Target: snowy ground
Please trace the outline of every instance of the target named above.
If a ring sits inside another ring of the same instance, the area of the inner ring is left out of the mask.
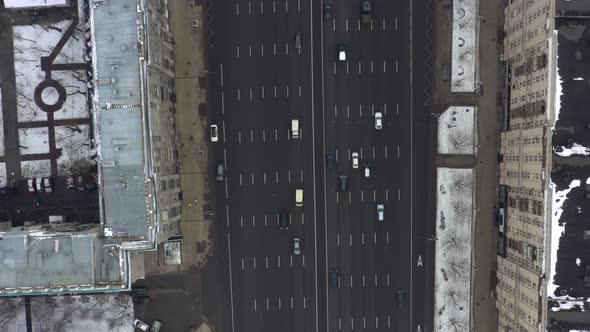
[[[438,118],[438,154],[475,154],[475,139],[476,135],[475,120],[475,115],[476,111],[474,107],[458,106],[451,106]]]
[[[130,332],[134,331],[133,324],[134,314],[132,301],[129,296],[122,294],[113,295],[109,294],[102,294],[98,295],[62,296],[36,297],[31,297],[31,318],[33,331],[103,331]],[[20,298],[0,298],[0,331],[26,331],[26,319],[24,299]]]
[[[48,129],[45,127],[41,127],[37,128],[21,128],[18,130],[19,136],[19,150],[21,155],[36,154],[40,154],[49,153],[49,143]]]
[[[453,20],[452,43],[451,82],[451,91],[456,92],[475,92],[475,78],[477,54],[477,47],[476,30],[478,17],[477,12],[477,0],[453,0]]]
[[[84,168],[88,166],[88,161],[91,155],[89,133],[89,129],[88,125],[78,125],[74,126],[60,126],[55,128],[56,147],[61,150],[61,155],[58,159],[58,174],[75,173],[74,169],[75,167]]]
[[[28,160],[26,161],[21,161],[21,173],[24,178],[47,177],[51,176],[50,160]]]
[[[3,188],[7,186],[7,176],[6,163],[2,162],[0,162],[0,188]]]
[[[435,282],[435,305],[434,326],[436,331],[445,332],[460,332],[469,330],[471,287],[471,237],[473,217],[473,183],[474,175],[472,169],[437,168],[437,200],[436,235],[436,239]]]
[[[62,21],[49,26],[41,25],[13,26],[14,42],[14,62],[16,75],[17,103],[18,118],[19,122],[42,121],[47,119],[46,113],[40,110],[33,99],[35,87],[45,79],[45,73],[40,70],[40,56],[48,56],[71,23],[71,21]],[[52,71],[52,78],[62,83],[67,92],[67,98],[61,110],[55,113],[55,119],[89,118],[86,102],[86,90],[85,71]],[[62,50],[55,60],[55,63],[83,63],[84,41],[80,26],[64,46]],[[43,94],[49,98],[45,100],[48,104],[57,92],[53,89],[53,95],[50,89]]]

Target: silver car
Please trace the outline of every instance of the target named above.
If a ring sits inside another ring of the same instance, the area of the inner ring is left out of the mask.
[[[300,238],[296,237],[294,238],[293,239],[293,254],[296,255],[300,255],[301,251],[301,247]]]

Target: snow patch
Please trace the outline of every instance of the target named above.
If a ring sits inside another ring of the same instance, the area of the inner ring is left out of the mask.
[[[576,258],[576,265],[579,267],[581,263],[581,259],[580,258]]]
[[[574,155],[583,155],[587,156],[590,155],[590,148],[581,145],[577,143],[574,143],[571,148],[569,148],[562,146],[555,147],[555,154],[562,157],[568,157]]]
[[[581,77],[577,77],[572,79],[575,81],[581,81],[584,79]]]
[[[550,263],[547,284],[547,296],[556,299],[564,299],[569,297],[563,296],[555,295],[555,292],[559,285],[554,284],[554,280],[556,272],[557,254],[559,243],[564,231],[565,225],[560,223],[560,219],[563,212],[563,204],[571,190],[581,185],[581,181],[577,179],[570,182],[569,188],[560,191],[556,191],[556,185],[552,182],[553,194],[551,225],[551,233],[549,234],[550,240]]]
[[[24,178],[47,177],[51,176],[50,160],[27,160],[25,161],[21,161],[21,173]]]
[[[436,236],[432,240],[436,240],[435,265],[435,301],[434,324],[436,331],[469,331],[471,288],[471,254],[473,211],[473,169],[463,169],[437,168]]]
[[[61,150],[61,156],[57,159],[58,167],[58,174],[61,175],[75,173],[74,168],[86,168],[91,154],[90,146],[89,127],[88,125],[77,125],[75,126],[61,126],[55,127],[56,148]]]
[[[7,186],[7,176],[6,163],[4,162],[0,162],[0,188],[3,188]]]
[[[476,40],[477,14],[477,0],[453,0],[453,27],[452,34],[451,91],[456,92],[475,92],[475,78],[477,50]]]
[[[475,108],[464,106],[451,106],[442,113],[438,120],[438,154],[475,154]]]
[[[18,130],[19,138],[19,150],[21,155],[42,154],[49,153],[49,137],[47,128],[21,128]]]

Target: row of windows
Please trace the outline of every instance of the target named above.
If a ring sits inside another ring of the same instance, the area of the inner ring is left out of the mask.
[[[525,94],[519,97],[512,98],[511,102],[513,106],[519,102],[533,101],[540,98],[544,97],[546,93],[545,94],[545,89],[542,90]]]
[[[546,75],[544,71],[542,71],[539,75],[535,75],[535,76],[529,79],[525,80],[519,80],[518,84],[513,84],[512,89],[517,89],[528,86],[532,84],[533,84],[545,81]]]
[[[522,141],[524,145],[540,144],[541,142],[541,136],[537,135],[538,136],[524,136],[519,139],[511,139],[507,141],[508,146],[513,146],[520,141]],[[510,129],[521,129],[521,124],[515,124],[513,128]],[[545,123],[541,120],[537,120],[533,122],[536,124]]]
[[[526,195],[534,197],[544,197],[544,191],[535,189],[533,188],[524,187],[520,186],[521,187],[508,187],[508,192],[512,194],[517,194]]]
[[[507,171],[507,177],[512,178],[516,178],[534,180],[541,180],[542,178],[542,173],[538,172],[532,172],[520,171],[522,172],[514,171]]]
[[[523,162],[526,163],[541,162],[542,160],[542,155],[540,154],[528,155],[530,154],[527,154],[523,155]],[[519,162],[520,160],[520,155],[516,154],[508,154],[510,155],[505,155],[504,160],[510,162]]]

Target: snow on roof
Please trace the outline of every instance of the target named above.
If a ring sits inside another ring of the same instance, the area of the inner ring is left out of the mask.
[[[6,163],[4,162],[0,162],[0,188],[2,188],[6,187],[7,183],[7,176]]]
[[[57,6],[61,7],[70,5],[70,0],[4,0],[4,4],[6,8],[25,8],[48,7],[52,7]]]
[[[4,156],[5,154],[4,131],[3,118],[2,100],[2,96],[1,81],[0,83],[0,156]]]
[[[476,109],[472,106],[451,106],[444,111],[438,118],[438,154],[475,154],[475,117]]]
[[[565,296],[562,297],[554,295],[555,292],[559,285],[554,284],[554,280],[556,272],[557,256],[557,252],[561,238],[564,233],[565,228],[564,224],[560,224],[560,219],[563,212],[563,205],[569,193],[572,189],[581,186],[581,181],[577,179],[570,182],[569,188],[560,191],[556,191],[556,184],[551,183],[553,190],[553,196],[551,221],[550,244],[550,263],[547,284],[547,295],[555,299],[565,299],[569,297]]]
[[[456,92],[475,92],[476,69],[477,53],[478,55],[476,30],[478,21],[476,0],[453,0],[453,19],[452,42],[451,77],[451,91]]]

